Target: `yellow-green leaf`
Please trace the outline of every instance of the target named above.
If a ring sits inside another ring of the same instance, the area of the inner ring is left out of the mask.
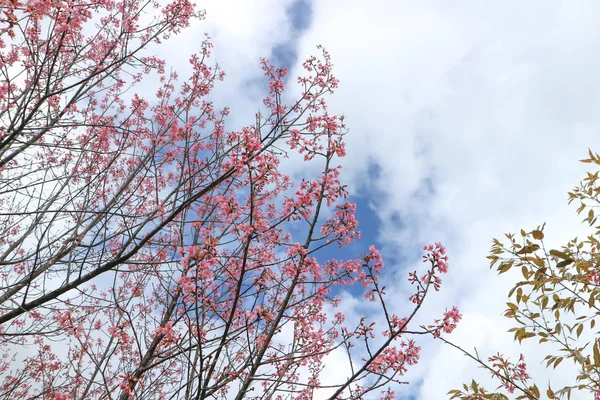
[[[532,236],[537,240],[542,240],[544,237],[544,235],[542,231],[538,230],[534,230],[533,232],[532,230]]]
[[[534,264],[539,267],[541,268],[544,267],[544,263],[542,259],[536,257],[536,258],[533,259]]]
[[[550,253],[551,255],[562,259],[569,260],[570,258],[568,255],[563,252],[556,250],[553,249],[549,251],[549,255]]]
[[[571,259],[569,260],[564,260],[557,263],[556,267],[560,269],[561,268],[563,268],[569,265],[575,261]]]
[[[562,356],[561,358],[560,356],[559,359],[558,357],[554,363],[553,368],[556,369],[556,368],[563,360]]]
[[[501,274],[506,272],[513,266],[509,263],[502,263],[498,268],[498,273]]]
[[[539,249],[540,247],[541,246],[535,244],[533,245],[524,246],[523,248],[516,252],[517,255],[528,254],[532,253]]]

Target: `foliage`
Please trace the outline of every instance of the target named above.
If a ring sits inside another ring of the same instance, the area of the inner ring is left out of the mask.
[[[518,399],[561,398],[570,398],[574,392],[588,392],[600,399],[600,339],[597,325],[600,314],[600,230],[594,210],[600,203],[599,171],[590,172],[573,191],[569,192],[569,203],[578,202],[577,214],[585,214],[583,221],[594,231],[583,239],[575,238],[559,249],[546,249],[544,238],[544,224],[529,232],[521,230],[520,235],[506,234],[507,244],[494,238],[489,258],[500,274],[515,268],[523,277],[508,293],[510,301],[504,315],[515,322],[515,327],[511,328],[515,341],[534,340],[550,352],[544,359],[545,367],[556,369],[564,361],[572,362],[578,371],[575,383],[558,389],[550,386],[542,394],[527,372],[522,357],[516,365],[504,359],[499,355],[489,360],[493,365],[485,365],[511,394],[516,389],[519,394]],[[474,382],[470,386],[464,385],[463,390],[451,390],[452,398],[468,399],[489,398],[508,398],[500,393],[489,393]],[[590,150],[588,158],[580,161],[600,165],[600,157]],[[479,357],[469,355],[481,364],[485,364]]]

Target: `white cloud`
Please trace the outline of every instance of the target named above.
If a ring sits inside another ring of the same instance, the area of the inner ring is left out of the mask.
[[[300,57],[313,53],[314,45],[320,42],[331,52],[341,87],[329,101],[332,111],[346,113],[351,132],[347,137],[350,156],[345,160],[346,177],[352,179],[354,188],[364,187],[367,163],[378,163],[380,175],[371,187],[380,195],[377,211],[384,222],[380,232],[388,250],[418,251],[417,245],[441,239],[447,244],[451,259],[451,273],[435,305],[424,311],[432,317],[440,315],[443,305],[457,303],[465,312],[464,326],[451,339],[464,343],[479,342],[484,350],[518,354],[520,350],[505,331],[506,325],[500,314],[510,281],[497,278],[485,259],[491,238],[522,228],[531,229],[547,220],[547,235],[551,246],[559,245],[583,230],[573,208],[566,205],[566,194],[579,180],[586,168],[577,162],[596,141],[599,124],[600,88],[600,58],[594,50],[600,37],[597,21],[598,2],[505,2],[493,4],[476,2],[427,2],[330,0],[313,2],[313,22],[300,43]],[[428,351],[422,362],[421,376],[424,380],[418,399],[438,399],[477,373],[477,366],[464,364],[460,354],[444,348]],[[545,354],[535,346],[522,351],[534,358],[529,365],[535,365]],[[400,228],[392,215],[399,215],[405,227]],[[426,182],[433,182],[433,192],[427,195]],[[543,368],[531,367],[544,378]]]

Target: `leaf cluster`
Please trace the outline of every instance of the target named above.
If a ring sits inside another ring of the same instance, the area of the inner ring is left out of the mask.
[[[600,340],[597,320],[600,315],[600,227],[595,210],[600,204],[600,187],[598,183],[600,169],[589,173],[568,195],[568,203],[578,202],[577,214],[586,216],[582,222],[591,227],[591,233],[582,238],[576,237],[559,248],[547,248],[545,240],[545,223],[528,232],[522,229],[518,234],[506,233],[504,241],[493,238],[489,256],[490,266],[502,274],[512,270],[519,272],[521,278],[509,291],[504,316],[512,320],[515,325],[509,330],[520,344],[526,339],[535,339],[548,353],[544,359],[545,367],[556,369],[565,360],[570,361],[578,371],[576,381],[570,385],[554,390],[549,385],[545,394],[549,399],[570,398],[575,391],[586,391],[595,394],[600,392]],[[521,391],[518,399],[540,399],[541,394],[530,378],[524,380],[522,386],[515,385],[513,377],[501,371],[495,375],[504,383],[500,387]],[[473,381],[471,385],[464,385],[462,390],[450,390],[451,398],[470,399],[506,398],[504,394],[487,392]],[[600,155],[589,150],[589,157],[581,162],[600,166]],[[485,364],[477,357],[479,363]]]

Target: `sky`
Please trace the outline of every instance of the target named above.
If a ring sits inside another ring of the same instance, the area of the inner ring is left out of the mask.
[[[489,2],[470,1],[332,0],[198,0],[198,5],[207,11],[207,20],[193,26],[171,42],[167,59],[176,66],[184,65],[190,52],[197,50],[203,33],[208,33],[214,42],[213,56],[228,76],[215,90],[215,104],[232,108],[229,127],[233,129],[252,122],[265,90],[259,61],[262,56],[290,69],[291,76],[299,75],[301,62],[323,45],[331,54],[340,87],[328,100],[330,111],[346,115],[350,131],[346,138],[348,155],[343,161],[343,178],[352,191],[363,236],[358,246],[378,245],[386,262],[385,280],[393,289],[392,304],[404,303],[409,294],[405,285],[407,273],[420,266],[421,246],[442,240],[450,256],[450,271],[440,292],[430,298],[421,316],[425,321],[440,317],[447,306],[459,306],[464,318],[449,340],[487,356],[500,352],[515,358],[525,353],[531,373],[541,387],[568,382],[574,371],[565,365],[552,375],[539,365],[546,350],[532,344],[520,346],[513,343],[509,322],[501,316],[514,275],[498,277],[486,260],[492,237],[502,237],[504,233],[531,230],[546,221],[546,244],[557,247],[586,231],[573,207],[567,205],[567,194],[585,174],[586,166],[576,161],[586,157],[588,148],[595,149],[600,125],[600,54],[597,50],[600,38],[600,3],[593,1],[517,1]],[[400,398],[430,400],[446,398],[447,391],[486,374],[459,353],[435,341],[424,341],[421,362],[405,376],[411,383],[403,387]],[[286,165],[291,174],[302,174],[302,164]]]

